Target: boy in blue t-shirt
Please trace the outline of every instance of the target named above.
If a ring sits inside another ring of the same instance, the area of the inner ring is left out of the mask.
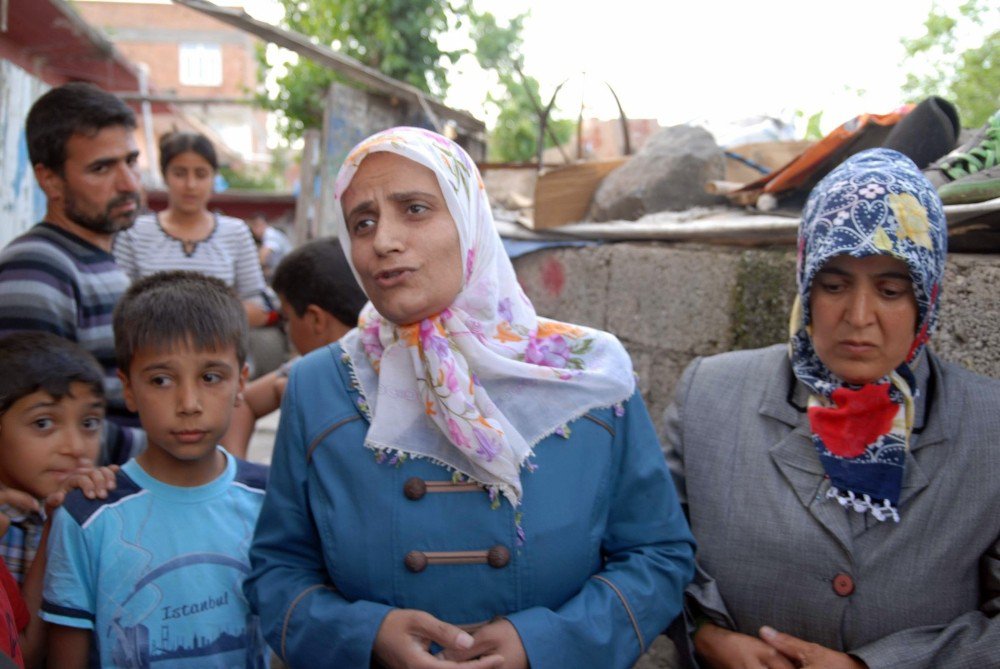
[[[149,667],[265,667],[267,650],[240,587],[249,568],[247,555],[264,492],[266,468],[236,459],[217,445],[242,397],[246,378],[247,323],[241,303],[221,281],[190,272],[165,272],[135,282],[117,306],[114,316],[115,349],[126,401],[139,415],[148,438],[147,450],[121,467],[115,490],[104,500],[71,493],[53,520],[41,615],[49,624],[49,666],[76,667],[90,666]]]
[[[281,261],[274,273],[272,287],[279,297],[288,338],[300,355],[335,342],[357,325],[360,312],[367,302],[367,297],[359,286],[338,239],[334,237],[325,237],[310,241],[298,247]],[[244,403],[235,410],[232,423],[222,442],[232,453],[246,452],[257,420],[279,408],[293,360],[248,384]]]

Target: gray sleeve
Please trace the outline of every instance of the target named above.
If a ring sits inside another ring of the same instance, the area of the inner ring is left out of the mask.
[[[664,413],[664,430],[663,451],[674,482],[677,493],[685,513],[688,513],[688,498],[684,464],[684,421],[689,393],[703,358],[693,360],[685,370],[677,387],[674,400]],[[716,624],[727,629],[736,629],[735,624],[728,611],[714,579],[699,565],[696,554],[696,572],[693,580],[688,586],[685,593],[685,615],[688,620],[689,634],[694,632],[693,622],[696,617],[707,617]]]
[[[982,557],[980,563],[982,603],[979,609],[962,614],[945,625],[926,626],[901,630],[850,652],[873,669],[905,666],[909,669],[932,669],[938,667],[995,667],[1000,660],[1000,539],[998,539]]]

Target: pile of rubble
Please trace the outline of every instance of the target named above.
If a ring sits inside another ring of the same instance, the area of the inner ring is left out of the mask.
[[[1000,111],[982,128],[962,136],[955,108],[941,98],[929,98],[918,105],[910,105],[885,115],[866,114],[856,117],[817,142],[791,141],[757,142],[723,149],[705,128],[683,125],[660,129],[635,155],[616,159],[578,162],[540,172],[524,171],[512,177],[489,169],[485,174],[503,235],[531,239],[561,238],[694,240],[752,244],[793,241],[802,205],[814,184],[850,155],[877,146],[896,149],[911,157],[940,191],[949,225],[950,248],[957,251],[1000,252]]]

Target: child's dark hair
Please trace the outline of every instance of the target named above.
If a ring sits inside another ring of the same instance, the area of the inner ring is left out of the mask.
[[[15,333],[0,338],[0,414],[6,411],[18,400],[37,391],[45,391],[58,401],[69,394],[71,384],[78,382],[87,385],[97,396],[104,397],[103,370],[95,358],[79,345],[71,341],[47,332],[32,331]]]
[[[272,281],[272,288],[290,304],[298,316],[302,316],[310,304],[315,304],[330,313],[347,326],[357,326],[358,316],[367,299],[354,276],[340,244],[335,237],[326,237],[309,242],[297,248],[284,257],[275,270]]]
[[[214,171],[218,171],[218,160],[216,151],[211,141],[205,136],[200,134],[187,132],[171,132],[160,137],[159,144],[160,163],[161,171],[165,178],[169,163],[180,154],[187,152],[195,152],[208,162]]]
[[[221,280],[192,271],[168,271],[154,274],[134,282],[121,299],[114,310],[113,323],[117,364],[120,370],[127,374],[136,352],[141,349],[165,350],[181,343],[202,350],[220,350],[231,345],[235,348],[238,363],[242,366],[246,360],[248,345],[248,325],[243,305],[228,286]]]
[[[92,137],[107,127],[121,126],[133,130],[136,126],[135,114],[121,99],[88,83],[73,82],[52,89],[36,100],[28,114],[25,126],[29,157],[32,165],[42,165],[62,175],[66,157],[66,145],[74,133]]]

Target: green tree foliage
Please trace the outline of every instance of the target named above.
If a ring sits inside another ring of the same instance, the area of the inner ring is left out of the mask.
[[[277,191],[285,188],[284,176],[290,161],[288,150],[280,147],[271,151],[272,161],[268,167],[263,170],[245,165],[222,165],[218,170],[230,188],[236,190],[265,191]]]
[[[539,83],[534,77],[526,76],[520,80],[509,74],[500,74],[500,81],[505,92],[498,95],[490,94],[487,101],[498,108],[497,121],[489,136],[488,153],[489,160],[503,162],[519,162],[536,160],[539,134],[540,118],[530,96],[536,101],[541,100],[539,93]],[[550,116],[546,126],[552,130],[545,137],[545,147],[566,143],[572,135],[575,125],[574,120],[556,119]]]
[[[483,69],[496,71],[503,93],[489,95],[487,102],[495,106],[498,112],[496,125],[490,134],[488,148],[489,159],[502,162],[530,161],[536,158],[541,112],[546,103],[541,100],[538,80],[524,73],[521,51],[521,33],[527,14],[518,15],[505,27],[499,25],[494,15],[488,12],[477,13],[470,8],[472,36],[476,44],[475,56]],[[545,146],[565,143],[571,136],[574,126],[573,121],[552,118],[551,114],[546,127],[550,129],[545,138]]]
[[[813,141],[818,141],[824,137],[821,127],[823,111],[819,111],[806,117],[806,112],[797,109],[794,113],[796,119],[806,119],[806,125],[802,139]]]
[[[438,46],[438,36],[447,31],[456,16],[447,2],[439,0],[279,0],[285,11],[281,26],[306,35],[396,79],[438,96],[447,91],[447,65],[454,62],[461,53],[445,51]],[[266,108],[280,112],[282,134],[289,139],[299,138],[305,129],[321,127],[324,94],[336,76],[333,72],[301,57],[298,62],[288,65],[286,73],[277,80],[278,89],[274,98],[262,93],[258,99]],[[257,54],[264,72],[275,64],[268,62],[262,48]]]
[[[934,4],[925,23],[926,34],[914,39],[903,39],[902,43],[908,55],[926,66],[926,71],[920,74],[908,74],[903,90],[914,102],[933,94],[943,97],[957,105],[963,126],[973,128],[982,125],[1000,106],[1000,30],[989,30],[997,25],[997,9],[994,0],[969,0],[959,7],[958,16],[950,16]],[[978,46],[959,51],[959,38],[963,30],[982,32],[983,36]]]
[[[469,0],[279,0],[285,11],[282,26],[309,36],[390,76],[442,97],[448,88],[447,70],[465,51],[444,51],[438,45],[438,37],[449,31],[465,28],[475,43],[475,55],[482,68],[496,72],[503,93],[491,94],[486,102],[497,109],[498,122],[489,139],[490,159],[502,161],[532,161],[536,153],[541,106],[538,81],[524,73],[521,52],[521,33],[526,15],[518,15],[507,26],[501,26],[491,13],[478,13]],[[263,94],[257,97],[264,107],[278,112],[281,133],[290,140],[300,137],[305,129],[322,127],[323,94],[338,75],[302,57],[277,79],[277,91],[273,97]],[[546,145],[565,142],[572,134],[572,121],[550,119]],[[267,61],[265,48],[258,51],[262,74],[275,65]]]

